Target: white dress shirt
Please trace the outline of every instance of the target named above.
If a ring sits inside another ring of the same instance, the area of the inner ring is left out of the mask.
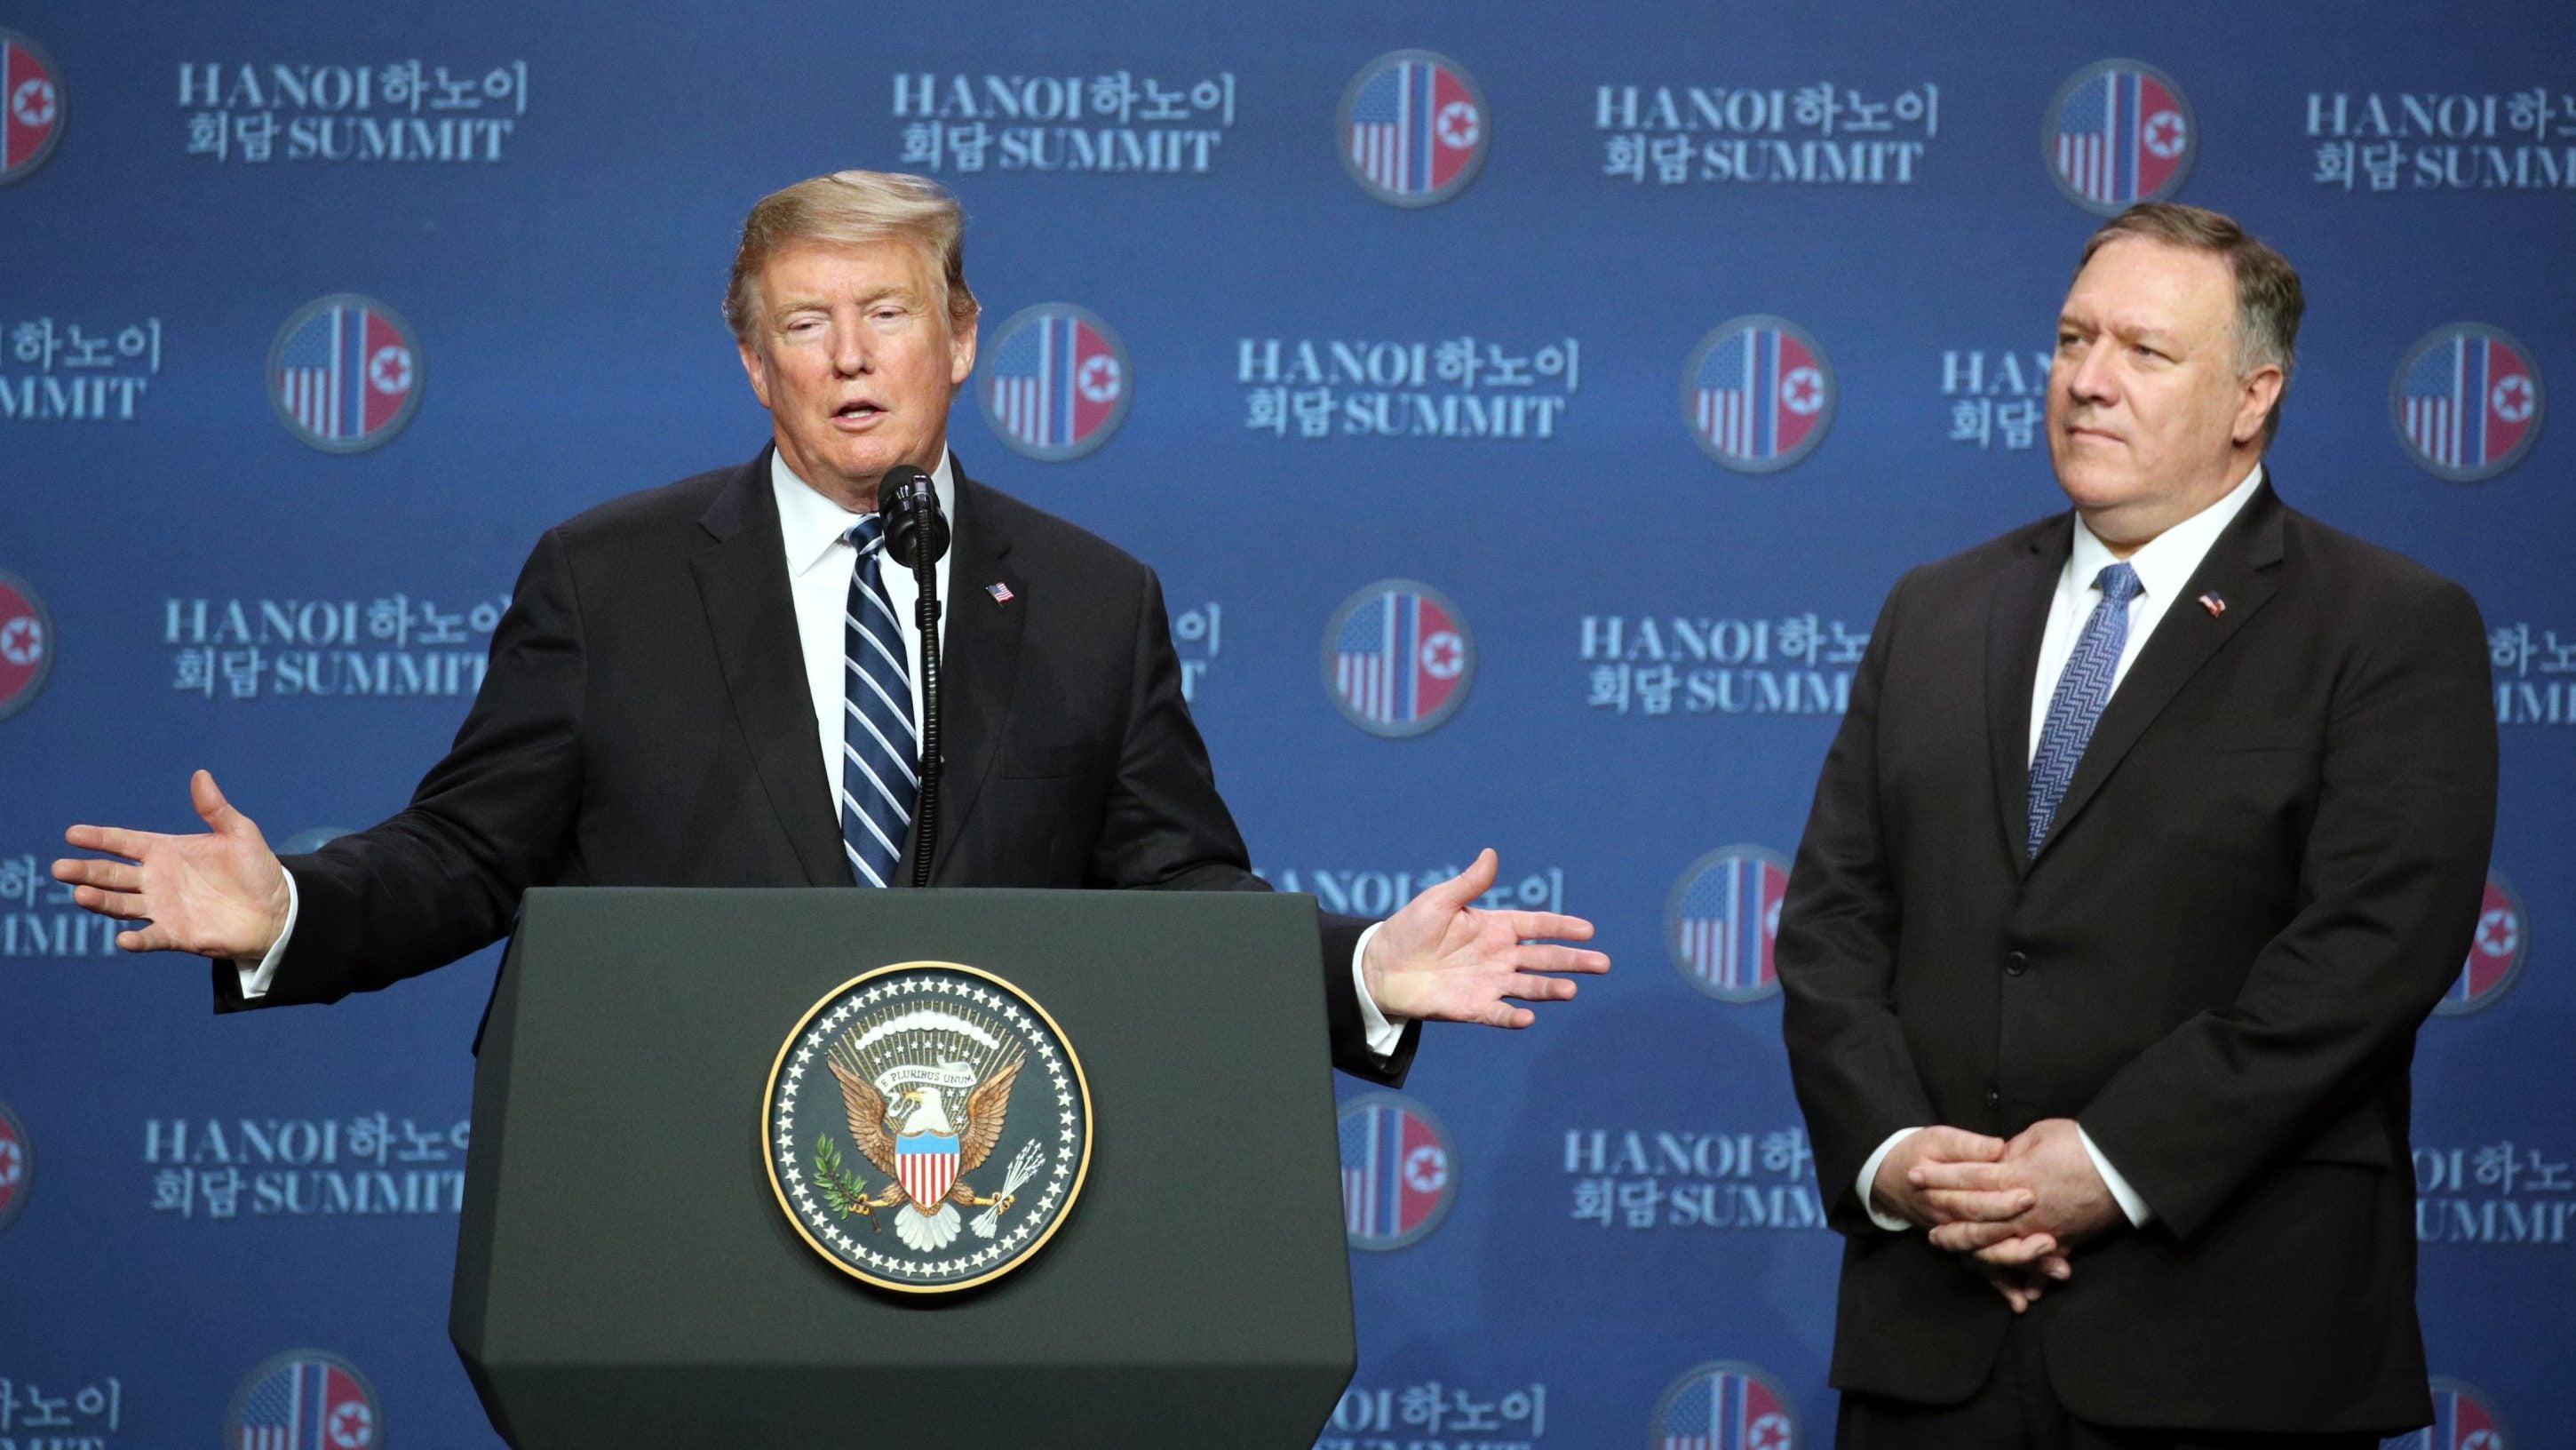
[[[2116,692],[2145,643],[2226,527],[2240,512],[2265,477],[2260,463],[2225,496],[2142,545],[2127,559],[2142,587],[2128,604],[2127,634],[2113,674],[2112,693]],[[2101,595],[2094,580],[2117,557],[2077,516],[2072,548],[2053,595],[2034,677],[2026,760],[2035,759],[2057,684]],[[2133,1227],[2152,1222],[2153,1211],[2078,1124],[2079,1140],[2088,1157]],[[1874,1223],[1893,1232],[1909,1227],[1905,1220],[1882,1215],[1871,1201],[1871,1190],[1881,1164],[1896,1145],[1921,1128],[1910,1127],[1893,1133],[1864,1163],[1858,1181],[1860,1201]]]
[[[840,780],[844,738],[846,616],[856,551],[846,536],[860,517],[806,484],[773,449],[771,484],[781,523],[784,553],[825,780],[837,786]],[[918,587],[913,572],[882,559],[879,574],[893,607],[907,663],[919,660]],[[1361,963],[1376,925],[1361,936],[1351,967],[1369,1050],[1383,1058],[1401,1043],[1403,1025],[1386,1017],[1369,995]],[[236,962],[245,1000],[265,995],[291,938],[300,904],[292,876],[288,872],[289,912],[278,941],[257,965]],[[931,477],[944,516],[955,518],[954,456],[944,452]],[[941,605],[939,628],[944,649],[946,618],[954,611],[950,550],[934,566]],[[922,718],[922,688],[917,669],[906,669],[914,720]]]

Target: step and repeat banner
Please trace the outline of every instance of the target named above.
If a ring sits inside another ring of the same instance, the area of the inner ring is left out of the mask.
[[[1493,900],[1589,916],[1618,967],[1525,1034],[1434,1030],[1403,1093],[1342,1089],[1343,1163],[1362,1357],[1325,1447],[1823,1446],[1836,1240],[1786,1074],[1770,945],[1789,855],[1881,597],[1901,571],[2060,508],[2040,429],[2056,308],[2085,235],[2132,200],[2170,197],[2236,214],[2302,268],[2311,310],[2272,470],[2288,502],[2462,580],[2486,615],[2505,774],[2486,914],[2415,1063],[2420,1294],[2443,1420],[2410,1446],[2548,1446],[2576,1438],[2576,1390],[2549,1338],[2576,1285],[2569,803],[2576,798],[2576,439],[2547,423],[2551,387],[2576,376],[2576,13],[2554,4],[2163,6],[1696,3],[942,8],[749,2],[741,5],[20,6],[0,14],[0,1346],[0,1448],[494,1444],[445,1334],[477,1024],[495,953],[337,1007],[211,1017],[203,962],[125,956],[45,873],[73,821],[194,830],[185,781],[203,765],[278,844],[298,849],[395,811],[465,712],[521,561],[545,527],[611,496],[753,457],[768,433],[717,311],[742,213],[763,192],[848,165],[923,172],[961,195],[985,330],[951,436],[968,472],[1105,535],[1162,571],[1193,708],[1264,875],[1340,911],[1383,913],[1493,844],[1505,863]],[[605,1196],[735,1165],[640,1160]]]

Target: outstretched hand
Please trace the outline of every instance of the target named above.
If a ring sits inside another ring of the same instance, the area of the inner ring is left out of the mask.
[[[53,878],[74,884],[73,899],[81,907],[108,917],[147,922],[143,927],[119,932],[115,944],[129,952],[179,950],[219,959],[256,960],[266,955],[285,928],[290,899],[286,874],[255,823],[227,803],[210,773],[199,769],[191,779],[192,804],[211,830],[205,834],[173,835],[77,824],[64,833],[70,846],[123,859],[67,858],[53,862]]]
[[[1376,930],[1363,957],[1362,972],[1372,999],[1389,1017],[1470,1022],[1515,1029],[1532,1025],[1536,1014],[1511,1002],[1565,1000],[1576,996],[1576,982],[1540,973],[1602,973],[1611,965],[1605,954],[1534,939],[1590,940],[1593,924],[1581,918],[1551,912],[1481,910],[1471,905],[1494,886],[1499,868],[1498,854],[1488,847],[1461,875],[1428,887]]]

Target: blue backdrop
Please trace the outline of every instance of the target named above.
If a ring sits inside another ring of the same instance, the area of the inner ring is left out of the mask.
[[[2576,916],[2564,822],[2576,774],[2576,613],[2566,432],[2545,428],[2546,388],[2576,366],[2567,255],[2576,215],[2576,14],[2557,4],[2165,6],[1684,3],[1211,7],[432,4],[108,7],[39,1],[0,15],[0,1443],[213,1445],[305,1376],[341,1446],[491,1443],[444,1333],[476,1022],[493,954],[336,1008],[210,1018],[201,962],[122,956],[41,872],[74,820],[187,829],[186,772],[207,765],[278,843],[391,813],[460,720],[516,569],[541,529],[606,497],[750,457],[767,435],[716,311],[740,217],[758,194],[845,165],[928,171],[964,198],[985,356],[951,432],[968,471],[1105,534],[1163,571],[1196,713],[1259,866],[1277,884],[1377,912],[1495,844],[1508,896],[1590,916],[1619,967],[1527,1034],[1435,1031],[1403,1095],[1348,1094],[1343,1130],[1363,1359],[1328,1446],[1629,1445],[1738,1401],[1766,1450],[1830,1438],[1825,1369],[1836,1258],[1779,1046],[1770,911],[1869,621],[1898,573],[2060,506],[2035,429],[2056,302],[2097,213],[2160,194],[2237,214],[2302,268],[2312,308],[2273,468],[2289,502],[2462,580],[2491,627],[2505,779],[2488,917],[2416,1067],[2421,1298],[2450,1446],[2566,1442],[2576,1396],[2546,1330],[2570,1300],[2570,990],[2553,927]]]

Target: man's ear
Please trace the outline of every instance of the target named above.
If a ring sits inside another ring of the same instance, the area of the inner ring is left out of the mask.
[[[764,409],[771,407],[767,383],[765,361],[756,347],[748,341],[737,338],[738,354],[754,392]]]
[[[962,387],[972,372],[977,350],[980,310],[959,326],[953,326],[952,339],[952,387]]]
[[[2239,412],[2230,434],[2237,445],[2242,446],[2253,442],[2260,436],[2265,421],[2280,398],[2286,382],[2282,367],[2269,363],[2244,377]]]

